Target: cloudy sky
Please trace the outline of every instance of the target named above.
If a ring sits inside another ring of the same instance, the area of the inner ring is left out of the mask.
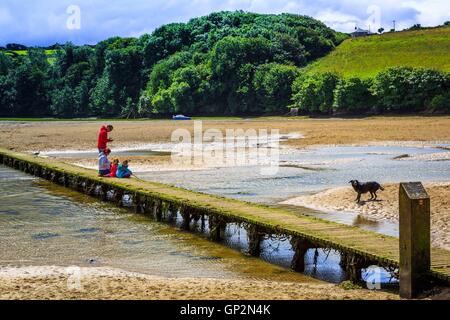
[[[336,30],[347,32],[352,31],[356,25],[363,28],[375,30],[380,26],[390,30],[395,19],[398,31],[417,23],[427,26],[434,26],[450,20],[450,0],[283,0],[118,0],[39,0],[35,1],[23,0],[0,0],[0,45],[13,42],[29,45],[46,45],[71,41],[76,44],[92,44],[111,36],[138,36],[144,33],[149,33],[160,25],[171,22],[185,22],[191,18],[222,10],[241,10],[262,13],[280,13],[285,12],[308,15],[317,18]]]

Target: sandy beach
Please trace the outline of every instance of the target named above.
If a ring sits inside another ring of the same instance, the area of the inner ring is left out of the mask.
[[[200,278],[167,278],[159,277],[103,267],[90,267],[77,269],[54,266],[31,266],[27,267],[0,267],[0,299],[115,299],[144,299],[148,300],[203,299],[233,299],[237,300],[266,299],[285,300],[324,299],[350,299],[391,300],[398,299],[397,295],[381,291],[372,291],[364,289],[350,289],[318,281],[307,283],[279,282],[262,280],[240,280]]]
[[[206,120],[202,121],[203,130],[212,129],[219,129],[225,134],[226,129],[278,129],[281,134],[300,132],[304,138],[285,141],[285,145],[301,148],[316,145],[341,145],[377,143],[403,143],[411,142],[416,145],[422,142],[450,143],[450,116],[430,117],[406,116],[404,117],[372,117],[357,119],[314,119],[299,117],[270,117],[236,120]],[[79,150],[96,148],[98,130],[105,121],[18,121],[12,122],[0,121],[0,135],[5,138],[0,141],[0,146],[18,151],[31,151],[60,150],[74,149]],[[169,142],[173,131],[177,129],[186,129],[193,133],[193,121],[151,120],[138,120],[134,121],[106,121],[114,125],[115,129],[110,134],[114,141],[110,145],[112,149],[139,144]]]
[[[411,116],[407,117],[372,117],[357,119],[315,119],[299,117],[267,117],[236,120],[202,120],[202,130],[219,129],[225,137],[227,130],[242,130],[277,129],[281,136],[290,135],[296,138],[284,139],[280,142],[283,149],[302,149],[311,147],[341,145],[357,145],[412,146],[419,147],[450,144],[450,116],[426,117]],[[0,135],[4,137],[0,143],[0,147],[22,152],[40,152],[57,151],[62,152],[87,150],[96,151],[98,130],[106,121],[90,121],[0,121]],[[107,121],[116,127],[109,135],[115,140],[108,146],[113,150],[112,157],[116,157],[113,152],[122,149],[138,149],[149,145],[155,150],[171,151],[171,134],[178,129],[185,129],[192,133],[194,128],[194,121],[150,120],[141,120],[119,121]],[[174,165],[170,155],[148,155],[144,156],[127,156],[137,171],[196,170],[203,168],[194,165],[186,166]],[[94,169],[97,165],[96,159],[58,157],[63,161]],[[420,160],[448,160],[450,152],[443,150],[442,155],[422,155]],[[411,160],[406,157],[398,160]]]
[[[378,192],[378,201],[367,201],[371,195],[366,194],[361,197],[362,201],[359,204],[355,202],[356,194],[350,186],[329,189],[315,194],[304,195],[287,200],[282,202],[282,204],[301,206],[325,212],[349,212],[356,213],[366,218],[373,220],[386,220],[394,222],[398,222],[398,184],[388,184],[383,186],[386,190]],[[431,235],[432,245],[450,250],[450,183],[439,182],[437,183],[423,183],[431,199]]]
[[[0,267],[0,299],[398,299],[397,294],[359,289],[346,290],[341,286],[318,281],[307,283],[259,280],[187,278],[165,278],[103,267],[81,268],[83,290],[69,289],[67,285],[70,277],[65,267],[49,266],[22,267],[18,266]],[[284,148],[301,149],[327,145],[387,145],[416,146],[445,145],[450,143],[450,117],[377,117],[361,119],[314,119],[277,117],[260,119],[238,120],[203,120],[203,129],[215,128],[224,131],[228,129],[279,129],[281,134],[300,133],[302,137],[282,142]],[[13,122],[1,121],[0,126],[0,135],[5,138],[0,141],[0,147],[22,152],[80,150],[95,150],[98,130],[103,121],[81,121]],[[316,194],[303,195],[282,202],[286,204],[306,207],[326,212],[352,212],[373,220],[398,221],[398,184],[387,184],[384,191],[379,192],[379,201],[367,201],[356,205],[354,191],[348,186],[322,191]],[[148,144],[168,144],[173,131],[180,128],[192,131],[193,123],[164,120],[145,121],[111,121],[115,129],[110,135],[115,141],[109,145],[113,150]],[[432,213],[432,245],[450,250],[450,183],[433,182],[424,184],[431,197]],[[128,156],[135,171],[196,170],[203,167],[177,167],[173,165],[170,155],[149,155],[145,156]],[[440,154],[400,157],[398,161],[420,160],[425,161],[447,161],[450,153],[444,149]],[[58,157],[59,160],[90,168],[97,168],[97,158],[70,158]],[[450,299],[450,292],[437,293],[434,298]],[[285,166],[298,165],[285,162]],[[363,195],[362,200],[367,199],[367,195]]]

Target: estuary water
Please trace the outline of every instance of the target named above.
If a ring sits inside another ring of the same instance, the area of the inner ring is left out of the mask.
[[[283,257],[279,258],[279,265],[274,265],[257,258],[249,257],[225,245],[211,242],[198,235],[181,231],[167,224],[156,222],[146,216],[134,214],[125,209],[118,208],[90,197],[50,183],[4,166],[0,166],[0,265],[5,266],[47,265],[68,266],[105,266],[166,277],[189,277],[261,279],[283,281],[310,282],[312,278],[293,272],[283,267]],[[237,242],[244,241],[245,234],[234,233],[230,238]]]

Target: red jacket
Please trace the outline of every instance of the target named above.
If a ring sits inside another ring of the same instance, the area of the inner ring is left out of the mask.
[[[110,172],[108,176],[111,177],[116,177],[117,166],[119,165],[113,164],[111,166]]]
[[[108,133],[107,128],[106,126],[102,126],[99,133],[98,140],[98,148],[101,149],[106,149],[107,145],[107,142],[109,142],[112,140],[108,139]]]

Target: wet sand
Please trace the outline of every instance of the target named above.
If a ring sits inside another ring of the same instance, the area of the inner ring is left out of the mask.
[[[382,145],[423,146],[433,144],[450,144],[450,117],[446,116],[438,117],[373,117],[358,119],[313,119],[298,117],[273,117],[236,120],[203,120],[203,130],[212,129],[219,129],[225,134],[226,129],[278,129],[282,135],[292,133],[300,133],[303,138],[291,139],[281,142],[284,147],[303,149],[301,148],[323,145]],[[98,130],[105,121],[20,121],[14,122],[0,121],[0,134],[3,138],[0,142],[0,147],[23,152],[31,152],[57,150],[61,151],[74,150],[96,150]],[[116,127],[109,135],[115,140],[108,145],[113,151],[122,148],[136,147],[151,143],[158,144],[170,142],[172,132],[179,128],[193,131],[193,121],[153,120],[137,120],[135,121],[108,121]],[[148,155],[144,156],[129,156],[136,171],[185,170],[196,170],[202,168],[193,166],[174,166],[170,156],[161,156]],[[95,159],[72,159],[63,160],[86,167],[95,168],[97,164]],[[425,160],[448,160],[450,153],[443,150],[444,159],[422,159]]]
[[[406,117],[373,117],[358,119],[313,119],[298,117],[275,117],[234,120],[203,120],[203,130],[212,128],[220,130],[224,133],[226,129],[279,129],[281,134],[293,132],[300,132],[305,138],[286,141],[286,145],[300,148],[316,145],[343,145],[393,142],[391,143],[410,142],[416,144],[422,142],[450,143],[450,116],[430,117],[404,116]],[[17,151],[74,150],[96,149],[98,130],[105,121],[57,121],[9,122],[1,121],[0,126],[0,134],[3,138],[0,142],[0,147],[11,148]],[[193,132],[193,121],[153,120],[137,120],[135,121],[107,121],[113,124],[115,128],[109,135],[115,140],[109,145],[112,149],[139,144],[162,142],[170,142],[172,132],[177,129],[186,129]]]
[[[399,184],[382,185],[386,190],[377,192],[378,196],[378,201],[366,201],[370,198],[369,194],[362,195],[361,200],[364,200],[359,204],[355,202],[356,194],[350,186],[329,189],[315,194],[299,196],[282,202],[284,204],[301,206],[325,212],[349,212],[356,213],[366,218],[377,221],[386,220],[394,222],[398,222],[398,190]],[[438,183],[423,183],[430,196],[431,202],[431,235],[432,245],[450,250],[450,183],[446,182]]]
[[[396,294],[379,291],[373,291],[362,289],[351,289],[347,290],[337,285],[316,281],[309,283],[279,282],[260,280],[241,280],[198,278],[167,278],[128,272],[117,269],[95,267],[81,268],[75,273],[71,270],[69,274],[66,268],[53,266],[36,266],[34,267],[0,267],[0,299],[124,299],[169,300],[185,299],[189,300],[200,299],[224,299],[247,300],[258,299],[281,300],[328,299],[351,299],[390,300],[399,299]],[[74,275],[80,274],[79,278]]]

